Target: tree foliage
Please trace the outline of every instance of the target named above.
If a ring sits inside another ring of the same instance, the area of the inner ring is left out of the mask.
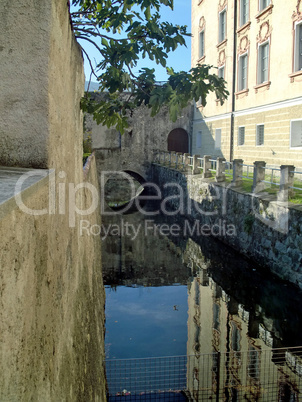
[[[183,71],[177,72],[167,66],[168,53],[175,50],[179,46],[185,46],[185,37],[190,35],[186,26],[174,25],[168,22],[162,22],[160,16],[161,7],[169,7],[173,10],[173,0],[73,0],[73,5],[77,6],[77,11],[71,14],[73,28],[77,38],[92,43],[97,50],[100,57],[97,67],[93,68],[89,55],[83,45],[82,48],[89,61],[93,73],[96,77],[103,96],[96,101],[87,94],[82,100],[82,110],[92,113],[97,123],[101,123],[109,127],[114,126],[122,132],[128,127],[127,119],[130,111],[143,104],[151,108],[151,115],[155,116],[163,105],[168,106],[171,119],[175,121],[179,112],[193,99],[205,106],[207,95],[213,91],[222,104],[228,94],[225,86],[225,82],[214,73],[209,73],[212,66],[200,65],[187,72]],[[134,72],[141,58],[147,58],[167,68],[169,79],[164,83],[157,83],[155,75],[155,69],[142,68],[137,75]]]

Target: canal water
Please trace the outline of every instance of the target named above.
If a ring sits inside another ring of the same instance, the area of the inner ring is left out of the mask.
[[[283,282],[262,268],[246,259],[213,237],[198,236],[182,229],[189,225],[185,221],[146,216],[138,212],[130,215],[119,215],[103,217],[102,242],[104,280],[106,291],[106,334],[105,341],[106,357],[112,359],[142,358],[160,356],[176,356],[235,351],[268,350],[275,348],[298,346],[302,344],[302,292],[290,284]]]

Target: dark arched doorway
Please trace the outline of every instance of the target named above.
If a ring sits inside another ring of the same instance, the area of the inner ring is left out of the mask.
[[[189,147],[188,140],[188,136],[187,131],[181,128],[176,128],[171,131],[168,136],[168,151],[171,151],[184,153],[188,153]]]

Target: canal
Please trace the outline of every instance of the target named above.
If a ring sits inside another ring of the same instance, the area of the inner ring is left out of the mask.
[[[204,379],[200,378],[201,356],[211,356],[211,364],[203,363],[203,369],[216,374],[211,378],[207,396],[211,398],[217,380],[216,353],[227,356],[234,352],[236,357],[231,377],[240,378],[240,371],[246,356],[247,371],[254,382],[258,378],[261,359],[268,355],[269,362],[273,361],[274,348],[282,351],[282,362],[286,361],[286,351],[301,345],[302,321],[302,292],[291,284],[283,282],[272,274],[237,253],[213,237],[198,236],[183,230],[187,222],[173,218],[143,216],[140,212],[129,215],[119,215],[104,217],[102,235],[104,278],[106,290],[106,336],[105,340],[106,358],[110,360],[153,358],[167,356],[177,359],[181,356],[189,356],[196,360],[185,362],[184,375],[187,389],[191,387],[192,394],[202,387]],[[295,396],[293,384],[281,387],[279,379],[278,391],[274,390],[279,400],[297,400],[282,398],[284,392]],[[226,400],[238,400],[238,389],[233,386]],[[249,384],[249,390],[244,390],[251,400],[257,400]],[[288,360],[296,363],[300,349]],[[190,380],[188,373],[189,364],[192,372]],[[251,375],[251,363],[256,374]],[[176,382],[181,382],[178,372]],[[180,230],[171,230],[172,225]],[[229,361],[223,365],[231,365]]]

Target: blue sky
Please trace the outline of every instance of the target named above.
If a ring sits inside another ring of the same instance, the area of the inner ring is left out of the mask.
[[[174,11],[172,11],[167,7],[162,7],[161,13],[163,21],[168,21],[174,24],[183,25],[188,25],[188,32],[191,32],[191,0],[174,0]],[[171,52],[167,61],[167,66],[172,67],[176,71],[184,70],[187,71],[190,69],[191,55],[191,49],[190,51],[191,42],[190,38],[187,38],[187,47],[182,46],[174,52]],[[165,81],[167,77],[165,68],[158,66],[147,59],[143,59],[137,70],[142,67],[155,68],[157,81]],[[89,54],[94,65],[98,60],[98,55],[93,46],[86,41],[81,40],[81,44]],[[84,65],[86,80],[88,80],[90,75],[90,66],[86,59]],[[95,81],[94,77],[91,81]]]

